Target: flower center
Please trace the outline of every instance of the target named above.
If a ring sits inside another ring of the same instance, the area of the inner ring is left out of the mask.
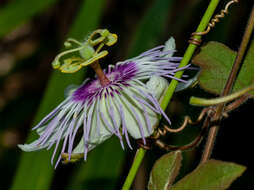
[[[85,100],[91,101],[95,99],[93,98],[100,98],[104,96],[106,98],[107,96],[111,96],[113,97],[116,92],[118,95],[124,86],[126,87],[130,85],[129,82],[130,81],[134,78],[137,71],[137,70],[136,66],[134,62],[129,62],[124,64],[118,65],[113,66],[115,67],[108,68],[108,70],[105,75],[104,73],[100,67],[100,65],[94,65],[92,66],[98,76],[98,78],[93,80],[91,80],[82,85],[77,89],[75,91],[72,96],[75,101],[87,101]]]

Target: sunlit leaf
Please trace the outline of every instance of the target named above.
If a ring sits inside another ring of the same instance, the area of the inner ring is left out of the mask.
[[[199,78],[199,83],[202,88],[211,93],[217,94],[221,93],[225,85],[234,61],[236,57],[236,53],[223,44],[216,42],[210,42],[202,47],[200,53],[195,56],[193,60],[193,63],[201,67],[201,72]],[[254,82],[254,66],[253,62],[254,58],[254,42],[253,40],[245,58],[237,79],[234,86],[233,91],[239,90],[250,85]],[[254,91],[252,91],[251,94],[254,95]]]
[[[187,175],[182,179],[172,186],[171,190],[195,190],[224,190],[228,188],[235,179],[242,175],[246,168],[245,166],[239,165],[234,163],[226,162],[215,160],[210,160],[205,163],[197,167],[194,171]]]
[[[180,151],[176,151],[174,152],[168,153],[164,155],[159,159],[156,161],[154,165],[150,174],[150,177],[148,185],[148,189],[151,190],[165,190],[169,189],[173,182],[174,182],[175,178],[177,175],[181,166],[182,156]]]

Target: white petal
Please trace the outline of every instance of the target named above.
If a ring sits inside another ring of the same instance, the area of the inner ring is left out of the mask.
[[[144,131],[144,136],[146,137],[150,136],[153,132],[153,130],[149,130],[148,122],[150,121],[150,125],[153,127],[157,125],[159,121],[159,115],[153,111],[150,107],[142,103],[133,97],[134,96],[141,98],[145,101],[149,103],[149,100],[145,97],[138,93],[138,89],[142,90],[145,94],[149,92],[153,94],[158,101],[163,95],[168,86],[168,84],[167,80],[161,77],[156,76],[152,76],[146,85],[147,89],[140,85],[139,87],[136,83],[136,86],[132,88],[132,87],[125,88],[125,96],[121,97],[120,96],[122,105],[123,103],[123,108],[125,115],[127,125],[127,129],[131,136],[135,138],[136,139],[142,138],[142,134],[139,127],[139,122],[138,124],[137,118],[139,118]],[[136,117],[133,113],[132,108],[134,111],[136,115],[137,113]],[[156,109],[153,104],[149,104],[154,107]],[[132,109],[130,109],[131,105]],[[146,111],[146,115],[145,113],[144,111]],[[128,103],[131,102],[133,103]]]
[[[85,145],[84,141],[84,137],[82,137],[78,145],[74,148],[73,153],[84,153],[84,147],[87,146],[88,150],[89,151],[106,140],[112,136],[112,134],[108,128],[104,125],[99,113],[98,109],[102,104],[101,100],[98,100],[93,108],[91,107],[93,110],[91,121],[91,127],[90,129],[88,141],[86,142],[87,144]],[[105,101],[105,99],[102,100]],[[99,130],[98,128],[99,126]]]
[[[98,114],[98,110],[104,109],[103,113],[110,123],[112,126],[112,122],[109,118],[109,114],[107,113],[107,109],[105,101],[105,98],[102,98],[102,100],[98,100],[96,106],[99,106],[100,108],[95,107],[94,109],[94,113],[92,114],[92,118],[91,125],[90,134],[89,138],[88,143],[92,145],[96,145],[100,144],[110,137],[111,135],[112,137],[112,133],[104,123],[101,118],[99,112]],[[99,127],[99,130],[96,129]]]
[[[84,138],[82,137],[80,141],[76,147],[74,149],[72,153],[76,154],[77,153],[84,153],[84,149],[85,145],[84,142]],[[88,151],[89,151],[96,147],[96,145],[94,144],[88,144]]]
[[[126,125],[128,132],[133,138],[137,139],[150,136],[153,132],[154,131],[150,130],[147,124],[146,119],[144,115],[144,110],[141,105],[138,101],[134,99],[134,95],[139,97],[141,96],[134,91],[132,90],[127,90],[127,88],[125,88],[124,93],[120,96],[119,97],[121,102],[123,106],[123,111],[125,115]],[[155,125],[158,121],[159,115],[154,112],[148,107],[144,105],[147,111],[151,125],[151,126]],[[142,135],[142,131],[143,129],[143,133]],[[142,98],[144,98],[144,97],[140,97]]]
[[[146,84],[147,88],[149,89],[152,94],[153,92],[154,98],[155,96],[157,100],[161,100],[160,99],[167,88],[169,84],[167,80],[161,77],[157,76],[152,76],[148,82]]]
[[[175,39],[172,37],[170,37],[169,40],[168,39],[165,43],[165,48],[164,46],[163,51],[168,51],[177,49],[176,48]],[[164,57],[173,57],[171,56],[175,53],[173,52],[171,53],[170,53]]]
[[[117,127],[115,126],[111,116],[110,113],[111,112],[112,114],[112,110],[110,110],[110,106],[108,100],[110,95],[106,98],[105,99],[104,95],[100,101],[100,105],[99,103],[100,108],[99,109],[102,114],[103,114],[104,118],[107,122],[107,123],[105,122],[101,116],[101,113],[100,115],[102,126],[102,130],[108,129],[106,130],[113,132],[112,130],[114,129],[115,131],[115,127],[118,128],[120,127],[120,115],[115,106],[116,105],[111,102],[112,105],[111,105],[115,116],[114,116]]]
[[[46,148],[47,147],[46,143],[44,146],[40,146],[36,145],[36,141],[32,142],[34,143],[29,144],[25,144],[21,145],[23,144],[18,144],[18,147],[22,150],[28,152],[40,150]],[[48,142],[47,144],[49,144]]]

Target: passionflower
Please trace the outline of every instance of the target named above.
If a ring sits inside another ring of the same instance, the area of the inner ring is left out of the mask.
[[[63,158],[67,161],[75,161],[81,157],[86,160],[88,151],[100,144],[113,135],[115,135],[119,138],[122,148],[124,148],[124,143],[123,139],[125,139],[128,146],[132,149],[132,147],[129,139],[129,135],[136,139],[142,139],[144,144],[146,143],[146,138],[152,135],[161,115],[170,123],[170,120],[160,107],[160,100],[163,96],[165,89],[167,89],[168,83],[164,77],[169,78],[174,78],[174,73],[187,67],[178,69],[179,62],[181,58],[172,56],[175,51],[175,42],[173,38],[170,38],[165,45],[159,46],[145,52],[134,58],[119,62],[114,65],[110,65],[104,72],[97,61],[91,65],[98,76],[93,79],[87,79],[78,87],[71,90],[65,100],[37,124],[33,129],[37,131],[39,138],[30,144],[18,145],[23,151],[35,151],[43,149],[49,149],[55,145],[51,161],[53,164],[56,153],[59,155],[57,159],[56,164]],[[181,78],[176,80],[182,81]]]

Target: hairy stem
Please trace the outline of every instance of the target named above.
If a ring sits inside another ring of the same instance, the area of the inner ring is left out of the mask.
[[[254,8],[253,6],[251,13],[242,41],[235,60],[230,74],[228,80],[222,93],[222,97],[228,95],[231,91],[238,72],[242,61],[246,51],[249,40],[253,31],[254,25]],[[216,140],[216,136],[218,132],[218,127],[219,126],[215,125],[210,128],[205,147],[202,157],[201,162],[202,163],[206,162],[210,157],[213,149],[215,140]],[[212,120],[216,121],[220,119],[224,108],[224,103],[217,106],[215,114]]]
[[[130,170],[124,184],[122,188],[122,190],[129,190],[134,180],[139,167],[144,157],[146,150],[139,148],[137,152]],[[219,0],[211,0],[206,11],[203,16],[197,29],[196,32],[200,32],[205,31],[206,28],[219,2]],[[172,80],[169,86],[161,103],[161,107],[164,111],[165,110],[172,97],[173,94],[178,83],[178,81],[172,79]],[[189,63],[191,59],[193,54],[197,47],[197,45],[191,44],[190,43],[188,47],[186,50],[183,58],[178,68],[186,66]],[[181,78],[183,71],[178,71],[175,75],[176,78]],[[201,39],[201,36],[194,36],[195,39]]]

